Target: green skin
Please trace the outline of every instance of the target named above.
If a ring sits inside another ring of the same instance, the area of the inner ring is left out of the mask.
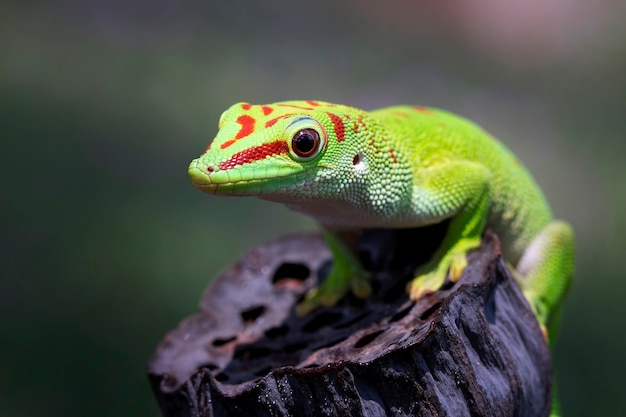
[[[314,218],[320,223],[334,260],[333,267],[325,283],[310,291],[297,310],[302,315],[321,305],[332,305],[350,290],[359,297],[367,297],[371,292],[368,277],[356,257],[352,244],[355,234],[366,228],[408,228],[425,226],[451,219],[447,234],[433,258],[418,270],[408,289],[412,300],[437,290],[447,278],[458,280],[467,264],[466,254],[480,245],[483,231],[488,226],[500,236],[503,256],[515,269],[515,277],[546,335],[553,337],[559,309],[572,277],[574,262],[574,239],[569,224],[554,220],[544,196],[529,173],[506,147],[472,122],[442,110],[421,107],[395,106],[370,112],[347,106],[309,100],[260,105],[237,103],[222,114],[217,135],[205,153],[190,164],[189,174],[195,186],[204,192],[227,196],[253,196],[285,204]],[[310,140],[301,144],[294,139],[303,133],[319,134],[318,146],[311,146]]]

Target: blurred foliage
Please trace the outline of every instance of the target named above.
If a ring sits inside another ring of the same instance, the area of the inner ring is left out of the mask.
[[[509,145],[531,169],[552,203],[557,216],[572,222],[577,232],[578,267],[574,285],[567,303],[557,351],[557,367],[564,411],[567,416],[618,415],[626,409],[623,355],[626,351],[623,268],[618,260],[626,241],[626,167],[626,101],[626,8],[616,2],[535,1],[510,3],[484,0],[469,3],[425,1],[325,1],[295,3],[281,0],[259,2],[166,0],[25,2],[14,0],[0,4],[0,108],[3,148],[0,241],[0,413],[4,416],[130,416],[159,414],[144,373],[147,361],[160,338],[183,317],[194,312],[201,292],[213,275],[252,247],[286,232],[314,228],[312,222],[279,206],[251,199],[212,198],[193,189],[186,176],[187,163],[204,149],[214,134],[220,113],[236,100],[263,103],[287,99],[321,99],[370,108],[401,102],[443,107],[475,119]]]

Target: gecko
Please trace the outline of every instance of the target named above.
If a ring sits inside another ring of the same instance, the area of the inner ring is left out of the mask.
[[[237,102],[220,115],[217,134],[204,153],[189,165],[188,172],[193,184],[202,191],[221,196],[252,196],[284,204],[313,218],[321,225],[322,234],[334,260],[329,275],[321,285],[309,291],[297,307],[297,312],[302,315],[320,306],[332,306],[349,291],[363,299],[372,293],[367,272],[359,262],[353,242],[355,234],[367,228],[407,228],[422,227],[448,220],[449,225],[442,242],[430,260],[418,268],[408,286],[410,297],[415,300],[441,287],[445,280],[458,281],[467,263],[467,253],[479,247],[484,229],[489,228],[499,236],[503,255],[548,340],[552,337],[560,308],[573,274],[574,262],[574,236],[570,224],[554,219],[545,197],[529,172],[507,147],[471,121],[444,110],[418,106],[394,106],[371,111],[321,101],[307,100],[258,105]]]

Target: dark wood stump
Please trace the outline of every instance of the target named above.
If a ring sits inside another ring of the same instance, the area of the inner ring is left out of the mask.
[[[366,232],[360,242],[363,262],[372,272],[375,295],[364,301],[349,295],[332,308],[321,308],[302,318],[294,314],[294,307],[303,294],[326,275],[331,265],[330,255],[319,235],[309,234],[286,237],[256,249],[218,276],[201,299],[200,313],[185,320],[161,342],[149,364],[149,380],[165,417],[262,416],[548,416],[551,402],[551,362],[548,348],[534,317],[500,255],[498,239],[486,232],[482,247],[469,255],[469,263],[459,283],[446,283],[441,290],[413,303],[404,290],[416,267],[431,255],[446,225],[423,229]]]

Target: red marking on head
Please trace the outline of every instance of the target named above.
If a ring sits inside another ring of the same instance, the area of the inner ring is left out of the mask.
[[[396,155],[395,157],[392,147],[391,149],[390,147],[390,155],[392,159],[392,160],[395,164],[397,161]]]
[[[247,115],[243,115],[238,117],[237,122],[242,125],[240,130],[236,135],[235,139],[240,139],[249,135],[254,131],[255,121],[253,117]]]
[[[249,135],[254,131],[255,121],[253,117],[246,115],[242,115],[237,118],[237,123],[241,124],[241,127],[235,138],[229,140],[225,142],[221,145],[221,148],[224,149],[230,146],[239,140]]]
[[[243,103],[241,106],[243,110],[250,110],[250,109],[252,105],[248,103]]]
[[[367,127],[365,123],[363,114],[360,114],[357,120],[357,121],[361,126],[365,131]]]
[[[414,106],[416,107],[412,107],[417,111],[425,114],[429,114],[433,113],[432,110],[428,109],[424,107],[418,106]]]
[[[308,100],[305,102],[311,106],[316,107],[321,105],[321,104],[315,101],[311,100]]]
[[[340,117],[332,113],[327,113],[330,118],[332,122],[334,127],[334,131],[337,137],[337,141],[340,142],[344,140],[345,138],[345,129],[343,121]]]
[[[294,108],[304,110],[313,110],[313,108],[309,107],[300,106],[296,105],[286,104],[279,104],[277,105],[283,107],[287,107]]]
[[[248,163],[264,159],[270,156],[279,154],[288,153],[289,149],[287,143],[282,140],[266,143],[246,149],[236,153],[227,160],[223,162],[221,162],[219,166],[220,170],[226,170]]]
[[[284,118],[290,117],[294,115],[295,114],[284,114],[286,115],[279,116],[270,120],[269,120],[265,123],[265,127],[267,128],[271,127],[275,124],[280,120]]]
[[[357,133],[358,131],[359,126],[357,122],[353,122],[353,129],[354,133]]]
[[[406,112],[400,111],[394,111],[393,113],[401,117],[405,118],[409,118],[410,116]]]
[[[204,153],[208,152],[210,149],[213,143],[213,140],[212,140],[207,147]]]
[[[238,140],[232,139],[229,140],[223,143],[220,147],[223,149],[224,149],[230,146],[236,142]]]
[[[272,107],[268,106],[262,106],[261,108],[264,115],[267,116],[272,113],[274,109]]]

